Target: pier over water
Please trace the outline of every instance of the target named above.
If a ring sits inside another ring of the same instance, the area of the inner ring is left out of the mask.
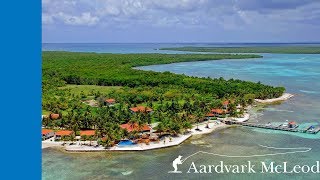
[[[245,122],[239,122],[231,120],[226,120],[222,121],[226,124],[231,125],[238,125],[251,127],[267,129],[275,130],[286,131],[302,133],[316,134],[320,131],[320,127],[318,126],[314,126],[312,125],[307,127],[303,129],[299,129],[298,126],[292,127],[283,126],[283,124],[278,125],[264,124],[260,124]]]

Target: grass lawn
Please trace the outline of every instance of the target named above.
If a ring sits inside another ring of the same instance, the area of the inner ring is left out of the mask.
[[[46,110],[42,110],[42,115],[47,115],[48,117],[51,113],[51,112]]]
[[[88,85],[67,85],[63,87],[60,88],[63,89],[70,89],[72,94],[80,95],[81,93],[82,92],[86,94],[88,94],[93,91],[98,92],[99,90],[99,92],[104,94],[109,93],[113,90],[116,90],[121,88],[121,86],[106,86]]]

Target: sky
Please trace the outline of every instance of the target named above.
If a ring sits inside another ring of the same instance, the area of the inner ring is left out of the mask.
[[[42,0],[42,42],[47,43],[142,43],[150,42],[161,43],[218,42],[222,43],[235,42],[320,42],[320,0]]]

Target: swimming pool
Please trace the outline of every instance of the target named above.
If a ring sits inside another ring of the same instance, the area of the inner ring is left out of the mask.
[[[136,145],[136,143],[135,143],[130,140],[121,140],[118,144],[118,146],[127,146]]]

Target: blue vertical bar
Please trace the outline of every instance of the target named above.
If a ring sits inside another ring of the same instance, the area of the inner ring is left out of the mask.
[[[1,94],[0,110],[1,114],[0,118],[1,124],[1,144],[0,148],[1,152],[1,173],[2,179],[41,179],[41,135],[40,131],[41,99],[41,0],[33,0],[31,1],[2,1],[0,6],[1,28],[0,38],[1,50],[0,60]]]

